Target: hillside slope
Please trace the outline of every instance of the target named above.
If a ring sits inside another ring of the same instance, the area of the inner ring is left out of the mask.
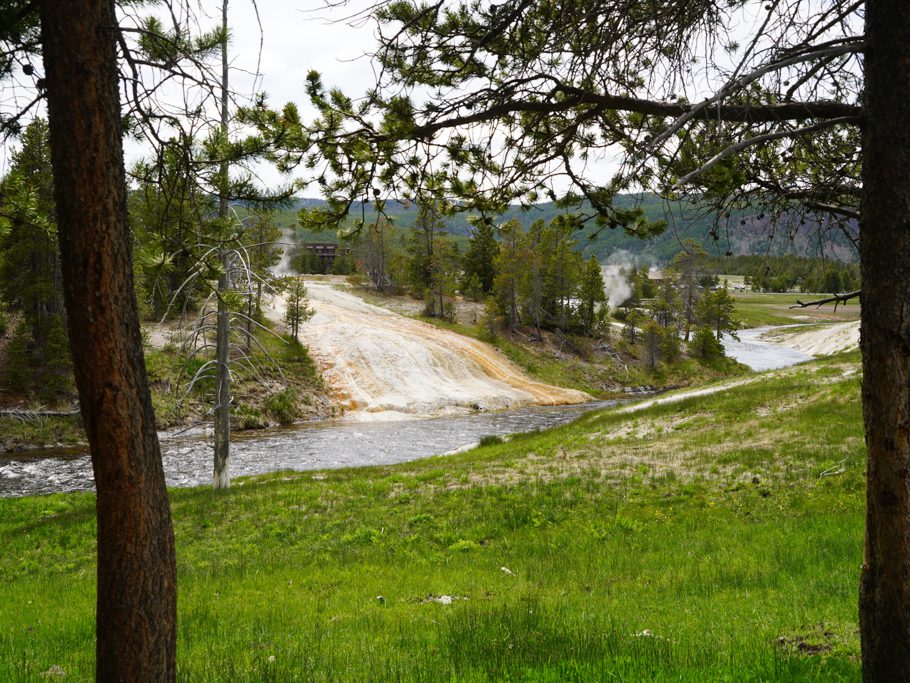
[[[686,202],[667,202],[651,193],[618,195],[615,204],[620,209],[641,208],[648,220],[666,220],[670,227],[661,236],[647,240],[631,237],[620,230],[587,228],[579,234],[580,246],[586,254],[594,254],[603,260],[615,251],[624,251],[662,262],[666,261],[679,251],[682,239],[692,239],[701,244],[711,255],[724,256],[728,251],[735,255],[778,255],[789,254],[854,262],[858,259],[857,253],[838,228],[811,216],[774,216],[759,210],[751,212],[736,212],[722,218],[711,212],[705,212]],[[562,211],[552,201],[527,207],[512,206],[496,222],[517,218],[527,229],[535,220],[542,219],[548,222]],[[388,200],[384,210],[399,226],[407,228],[413,224],[417,214],[417,205]],[[278,222],[286,228],[295,225],[297,210],[324,205],[323,199],[300,198],[293,207],[278,214]],[[468,236],[473,230],[467,220],[468,214],[460,213],[446,219],[447,228],[453,235]],[[301,232],[298,238],[302,241],[337,241],[337,236],[331,231],[316,234]],[[361,216],[361,207],[367,221],[375,221],[377,214],[369,203],[363,208],[356,202],[351,210],[352,215]],[[853,235],[858,235],[858,225],[852,224],[847,227]],[[718,238],[714,239],[711,233],[716,224]]]

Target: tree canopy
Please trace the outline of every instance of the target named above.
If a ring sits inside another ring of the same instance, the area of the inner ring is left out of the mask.
[[[380,2],[373,15],[379,26],[380,46],[374,56],[380,67],[377,88],[361,98],[326,85],[316,72],[308,76],[307,94],[321,116],[303,127],[292,104],[280,113],[260,109],[249,114],[267,127],[285,165],[304,164],[334,204],[323,218],[339,217],[357,200],[375,201],[433,195],[457,207],[496,212],[512,201],[531,202],[558,197],[564,207],[574,207],[601,226],[620,227],[644,237],[664,229],[664,222],[649,220],[635,207],[618,207],[611,202],[619,192],[644,187],[672,197],[686,191],[729,212],[755,202],[785,217],[813,210],[843,219],[857,216],[860,167],[857,124],[860,114],[863,3],[757,2],[753,0],[678,2],[618,0],[552,2],[448,2],[438,0]],[[615,158],[619,164],[604,165],[603,158]]]

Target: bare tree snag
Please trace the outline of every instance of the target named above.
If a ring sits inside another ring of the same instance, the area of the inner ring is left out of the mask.
[[[230,414],[231,378],[229,365],[230,357],[231,314],[225,298],[231,287],[230,274],[230,251],[222,247],[221,256],[224,271],[218,283],[217,296],[216,361],[216,395],[214,411],[214,457],[213,484],[216,489],[228,488],[230,484],[229,457],[230,447]],[[228,0],[222,0],[222,27],[225,32],[221,48],[221,63],[220,132],[224,140],[227,140],[229,119],[229,93],[228,89],[229,67],[227,51],[228,39],[227,30]],[[229,182],[229,163],[223,160],[219,169],[218,185],[219,199],[219,219],[226,220],[229,214],[228,186]]]
[[[95,475],[98,537],[96,679],[100,681],[174,681],[176,672],[176,567],[170,511],[143,357],[138,316],[133,287],[116,55],[117,24],[113,2],[43,0],[40,4],[41,28],[59,236],[70,341],[76,382]]]
[[[860,595],[860,627],[865,681],[910,681],[910,177],[910,4],[905,0],[869,0],[866,5],[866,31],[867,39],[863,141],[863,200],[860,236],[861,247],[862,299],[861,343],[863,355],[863,411],[868,454],[866,536]]]

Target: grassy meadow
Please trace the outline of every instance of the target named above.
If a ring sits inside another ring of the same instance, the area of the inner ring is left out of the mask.
[[[731,293],[736,302],[736,314],[743,327],[749,328],[754,327],[803,323],[821,323],[844,322],[858,320],[860,316],[860,305],[858,299],[839,305],[835,311],[833,305],[829,304],[821,307],[791,308],[800,300],[806,302],[824,298],[831,295],[804,293],[769,293],[736,291]]]
[[[498,441],[464,453],[396,466],[270,475],[239,480],[228,493],[201,488],[172,491],[179,569],[179,679],[183,681],[754,681],[860,680],[856,593],[862,552],[864,463],[857,352],[757,377],[732,390],[624,413],[615,408],[588,414],[570,426]],[[0,681],[45,681],[55,665],[71,681],[91,680],[93,673],[94,548],[93,495],[81,494],[0,500],[0,579],[5,587],[0,609]]]

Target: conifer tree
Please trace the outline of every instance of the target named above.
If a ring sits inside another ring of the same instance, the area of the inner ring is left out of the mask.
[[[302,279],[298,277],[291,277],[287,285],[287,306],[285,316],[285,322],[295,343],[299,341],[299,332],[301,325],[312,317],[315,312],[308,304],[308,293]]]
[[[700,323],[707,326],[714,331],[716,337],[719,341],[725,333],[735,337],[735,333],[739,326],[738,322],[735,316],[735,303],[726,285],[711,292],[705,293],[700,302],[697,313]]]
[[[604,319],[606,312],[603,308],[607,300],[601,268],[595,256],[591,256],[585,263],[580,276],[577,297],[579,301],[578,308],[579,325],[585,334],[592,334],[598,326],[598,322]]]
[[[693,240],[685,240],[682,244],[682,249],[673,259],[668,270],[676,274],[678,279],[684,326],[684,340],[688,343],[692,326],[696,319],[696,311],[702,291],[701,281],[705,273],[704,261],[707,255],[703,248]]]
[[[492,292],[495,273],[494,262],[499,250],[499,245],[495,236],[493,224],[485,218],[474,221],[474,230],[462,263],[463,273],[463,283],[467,283],[475,275],[479,280],[482,294],[488,294]]]
[[[15,346],[7,358],[10,365],[7,381],[15,390],[26,392],[37,386],[42,400],[56,400],[68,393],[72,385],[68,340],[65,334],[65,315],[50,157],[49,129],[45,119],[36,119],[23,132],[20,148],[13,154],[11,171],[0,183],[0,288],[4,303],[21,317],[15,336]]]
[[[494,263],[496,275],[494,279],[494,297],[501,312],[509,328],[514,331],[518,328],[519,320],[519,290],[525,270],[527,253],[524,248],[525,243],[522,233],[521,225],[516,219],[512,219],[500,226],[500,231],[502,242]]]

